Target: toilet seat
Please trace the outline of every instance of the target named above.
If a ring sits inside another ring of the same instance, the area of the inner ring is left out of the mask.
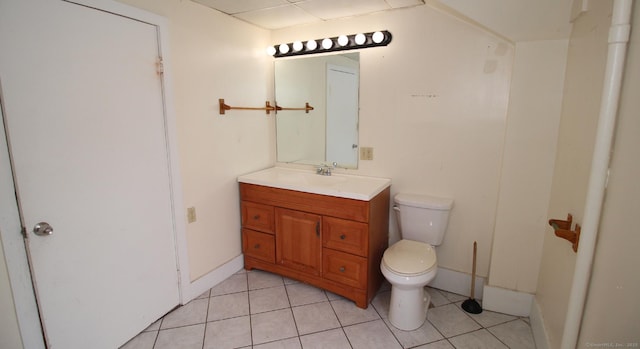
[[[401,240],[388,248],[384,253],[382,261],[387,268],[395,273],[405,276],[412,276],[426,273],[437,267],[437,259],[435,250],[431,245],[421,242],[409,240]]]

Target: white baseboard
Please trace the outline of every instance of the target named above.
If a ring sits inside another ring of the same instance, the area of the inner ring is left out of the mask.
[[[532,294],[510,290],[493,286],[485,285],[483,294],[484,296],[482,304],[483,308],[488,310],[516,316],[529,316],[531,309],[534,296]]]
[[[532,331],[535,343],[537,349],[548,349],[550,348],[548,336],[544,324],[544,320],[538,304],[535,298],[533,300],[529,317]]]
[[[185,304],[194,299],[209,289],[218,284],[237,272],[244,267],[244,256],[241,254],[223,265],[188,284],[183,290],[183,295],[182,304]],[[470,297],[471,277],[469,274],[439,267],[436,278],[427,286]],[[483,299],[483,291],[485,278],[476,276],[474,299]]]
[[[435,279],[427,285],[431,287],[462,295],[470,297],[471,281],[471,275],[466,273],[456,271],[439,267]],[[483,299],[483,287],[485,282],[485,278],[476,276],[474,291],[474,299]]]
[[[241,254],[212,271],[186,285],[183,287],[182,294],[181,304],[185,304],[194,299],[203,293],[226,279],[237,272],[244,267],[244,256]]]

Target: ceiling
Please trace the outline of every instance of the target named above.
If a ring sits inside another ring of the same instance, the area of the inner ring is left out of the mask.
[[[424,0],[192,0],[194,1],[265,29],[272,30],[304,24],[360,15],[399,8],[420,5],[424,5]]]
[[[400,8],[424,5],[426,2],[451,9],[465,17],[513,41],[547,40],[568,38],[571,26],[569,21],[573,0],[405,0],[191,0],[267,30],[272,30],[334,19],[361,15]]]

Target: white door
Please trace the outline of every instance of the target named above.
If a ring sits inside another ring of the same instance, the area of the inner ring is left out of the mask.
[[[7,126],[23,217],[27,230],[27,246],[44,327],[50,348],[116,348],[179,303],[170,175],[163,103],[162,80],[156,68],[159,52],[157,28],[152,25],[95,9],[57,0],[3,0],[0,15],[0,74],[2,78]],[[50,236],[37,236],[31,231],[38,222],[47,222],[54,229]]]
[[[327,106],[326,110],[327,114],[326,120],[326,161],[332,163],[345,164],[357,167],[358,153],[358,103],[359,85],[358,70],[355,68],[333,65],[328,64],[327,67]]]

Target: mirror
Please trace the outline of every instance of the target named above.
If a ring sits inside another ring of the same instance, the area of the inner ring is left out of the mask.
[[[277,149],[277,162],[318,165],[324,163],[332,164],[336,162],[338,167],[347,168],[357,168],[358,164],[359,55],[356,51],[355,53],[284,59],[275,60],[275,99],[278,106],[284,108],[303,108],[306,102],[315,109],[307,113],[303,111],[285,110],[278,111],[276,115]]]

